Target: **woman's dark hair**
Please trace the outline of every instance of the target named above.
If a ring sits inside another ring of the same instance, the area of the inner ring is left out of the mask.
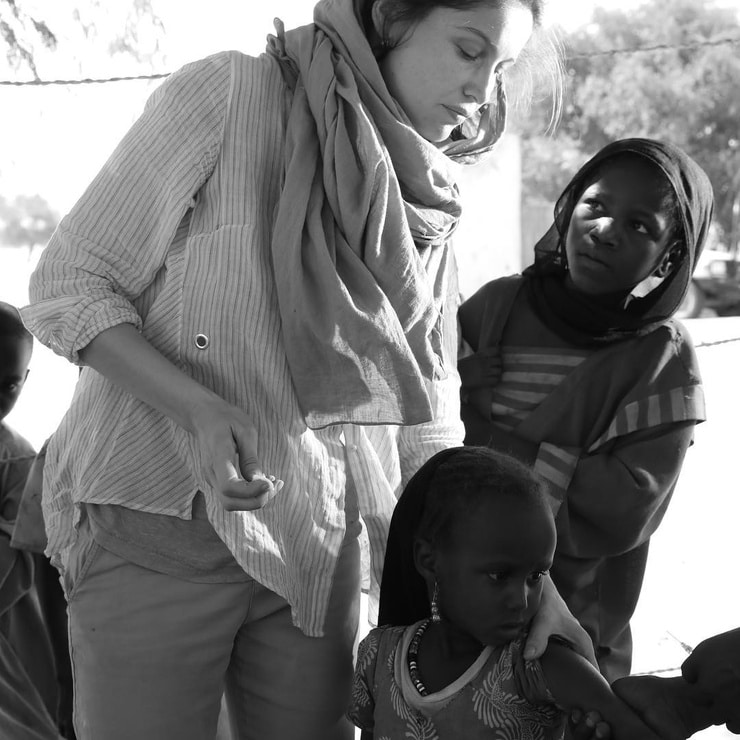
[[[516,63],[505,75],[508,81],[507,92],[511,109],[515,114],[522,115],[527,111],[537,89],[544,90],[552,100],[549,130],[553,130],[561,117],[565,77],[561,44],[554,30],[543,26],[545,0],[392,0],[360,0],[361,20],[367,36],[378,58],[403,41],[406,33],[438,7],[456,10],[464,10],[487,5],[503,5],[514,2],[526,7],[532,14],[535,31]],[[377,2],[384,2],[383,27],[377,31],[372,18],[372,9]],[[397,33],[395,29],[402,29],[402,33]]]
[[[414,541],[421,538],[438,548],[451,545],[451,536],[461,514],[475,512],[484,499],[507,499],[525,508],[538,511],[551,510],[542,480],[530,469],[512,457],[487,448],[470,446],[447,449],[431,457],[409,481],[394,510],[389,531],[381,585],[378,625],[409,625],[430,615],[426,583],[416,569],[414,558]]]

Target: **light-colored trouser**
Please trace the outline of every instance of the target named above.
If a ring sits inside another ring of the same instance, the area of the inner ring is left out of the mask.
[[[354,733],[344,714],[349,701],[353,655],[359,616],[359,548],[356,536],[347,538],[338,562],[324,638],[309,638],[292,624],[289,603],[256,582],[204,584],[182,580],[139,567],[103,549],[92,540],[85,524],[70,558],[66,575],[69,604],[69,629],[75,693],[75,727],[78,740],[214,740],[222,694],[226,694],[233,740],[350,740]]]

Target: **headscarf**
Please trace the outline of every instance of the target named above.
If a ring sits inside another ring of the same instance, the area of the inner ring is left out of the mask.
[[[643,138],[618,140],[606,146],[581,168],[558,199],[554,211],[554,223],[535,247],[535,263],[524,271],[529,298],[539,318],[560,336],[576,345],[594,346],[650,332],[673,315],[684,299],[698,258],[706,240],[713,210],[713,190],[707,175],[695,161],[675,145]],[[609,160],[626,154],[637,155],[657,165],[667,179],[674,193],[678,208],[678,218],[683,231],[682,259],[659,285],[642,297],[630,297],[623,308],[607,308],[593,297],[568,289],[564,279],[567,273],[565,241],[572,213],[577,202],[598,167]]]
[[[447,146],[439,147],[420,137],[388,91],[360,20],[360,0],[323,0],[316,5],[313,24],[286,32],[276,23],[277,35],[269,38],[268,53],[277,58],[293,95],[286,130],[284,185],[276,212],[272,242],[272,258],[287,359],[297,396],[308,425],[313,428],[344,422],[364,424],[413,424],[431,420],[432,412],[425,382],[447,375],[442,360],[441,312],[447,289],[448,241],[460,218],[460,198],[450,160],[469,162],[490,150],[503,131],[506,101],[501,85],[496,105],[485,106]]]
[[[410,625],[430,616],[430,605],[426,583],[416,568],[414,560],[414,537],[424,511],[427,493],[440,467],[465,448],[455,447],[439,452],[419,469],[406,486],[395,507],[391,520],[386,547],[380,593],[378,625]]]

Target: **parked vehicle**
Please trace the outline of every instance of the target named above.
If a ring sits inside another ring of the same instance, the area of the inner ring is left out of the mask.
[[[717,315],[740,315],[740,255],[736,252],[718,249],[705,249],[698,261],[688,293],[682,305],[676,315],[680,318],[695,318],[701,316],[704,309],[710,309]]]

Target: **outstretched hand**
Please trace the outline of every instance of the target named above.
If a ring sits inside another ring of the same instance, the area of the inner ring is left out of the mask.
[[[262,508],[283,488],[283,481],[263,472],[257,456],[257,432],[249,415],[237,408],[219,399],[213,399],[197,413],[198,423],[194,425],[194,436],[199,449],[205,478],[217,495],[223,507],[228,511],[248,511]]]
[[[596,658],[592,642],[587,633],[571,613],[548,575],[544,580],[542,597],[539,609],[533,620],[525,646],[524,657],[529,660],[541,657],[545,652],[549,639],[555,635],[567,641],[575,651],[597,666]]]
[[[665,740],[683,740],[696,732],[713,724],[708,705],[708,697],[680,677],[642,676],[629,676],[616,680],[612,685],[615,694],[623,701],[657,734]]]
[[[684,679],[711,698],[710,707],[715,725],[726,723],[728,730],[736,734],[740,734],[740,628],[713,636],[701,642],[683,664],[681,668]]]

